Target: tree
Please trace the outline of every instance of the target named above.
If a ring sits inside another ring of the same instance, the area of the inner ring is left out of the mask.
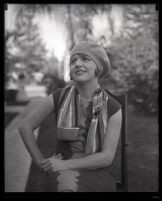
[[[92,21],[93,16],[105,13],[107,17],[109,26],[106,32],[97,39],[107,50],[112,66],[112,70],[108,80],[101,80],[105,85],[109,84],[109,87],[117,89],[118,92],[127,92],[129,95],[129,100],[138,107],[145,108],[151,111],[157,111],[155,98],[157,100],[158,81],[153,81],[154,77],[158,78],[158,14],[155,9],[155,5],[140,4],[130,5],[102,4],[86,4],[76,5],[72,4],[64,5],[55,4],[33,5],[25,4],[25,8],[33,13],[41,12],[52,14],[66,26],[69,34],[69,37],[67,42],[68,46],[67,54],[78,40],[94,39]],[[117,31],[115,13],[120,14],[121,22],[120,30]],[[108,38],[112,42],[108,44]],[[142,83],[139,86],[138,83]]]
[[[5,79],[5,83],[6,85],[9,81],[10,80],[9,77],[10,74],[15,71],[15,66],[18,61],[19,63],[19,57],[15,55],[16,48],[15,47],[14,40],[16,36],[17,38],[17,31],[13,30],[15,31],[6,31],[5,34],[5,77],[4,75]]]
[[[149,32],[147,33],[145,32],[136,38],[136,40],[126,39],[118,39],[110,49],[108,49],[108,53],[111,58],[111,63],[112,67],[110,79],[111,81],[111,86],[118,90],[116,91],[128,94],[128,101],[134,105],[140,110],[154,113],[158,111],[157,103],[158,93],[158,45]]]
[[[134,6],[127,4],[129,5],[124,5],[122,6],[123,12],[124,25],[123,28],[123,35],[127,37],[136,37],[144,32],[146,32],[149,30],[156,42],[157,41],[158,43],[158,12],[155,8],[156,5],[154,4],[138,4],[132,5]]]
[[[8,75],[11,70],[12,56],[9,50],[11,45],[10,42],[10,38],[12,37],[12,33],[10,32],[6,32],[5,37],[5,72],[4,70],[5,76],[5,84],[7,84],[8,80]]]
[[[68,42],[67,40],[69,51],[73,47],[77,40],[86,39],[90,38],[89,37],[93,38],[92,29],[92,25],[91,20],[93,16],[103,12],[105,11],[107,14],[109,21],[111,24],[111,30],[113,30],[113,21],[111,15],[111,11],[113,7],[112,4],[24,4],[18,7],[17,6],[18,12],[18,16],[21,14],[24,9],[29,12],[33,14],[34,17],[37,13],[50,16],[54,15],[56,19],[61,21],[66,27],[68,31],[69,35]]]
[[[62,79],[64,74],[64,70],[62,69],[61,64],[55,56],[53,52],[52,55],[49,57],[47,62],[46,63],[46,68],[43,69],[43,73],[49,73],[56,76],[57,77],[61,79]]]
[[[16,21],[16,29],[18,33],[15,37],[15,46],[17,49],[15,56],[20,55],[18,56],[19,60],[19,64],[20,68],[21,66],[25,68],[30,75],[34,72],[41,71],[39,70],[43,69],[46,63],[46,51],[45,47],[40,38],[38,30],[38,26],[33,22],[33,13],[31,13],[25,10],[26,9],[21,9],[20,12]]]
[[[99,11],[103,9],[102,3],[101,5],[95,4],[80,4],[82,5],[74,4],[44,4],[31,4],[33,5],[28,4],[24,4],[18,7],[17,8],[18,12],[17,13],[18,20],[21,16],[23,12],[23,10],[30,13],[31,17],[32,17],[36,16],[39,12],[39,14],[45,14],[50,16],[54,16],[56,21],[60,20],[62,25],[66,27],[68,31],[67,48],[66,54],[68,55],[75,43],[80,40],[93,39],[92,27],[92,23],[91,21],[93,16],[97,14],[98,14]],[[64,61],[64,66],[66,62],[67,61]]]

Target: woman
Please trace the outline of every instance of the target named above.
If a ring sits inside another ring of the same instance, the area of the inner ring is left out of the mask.
[[[46,173],[46,191],[51,192],[114,192],[116,188],[115,180],[107,169],[111,164],[114,158],[120,134],[121,124],[121,107],[99,84],[100,79],[107,75],[110,69],[110,62],[105,50],[100,46],[94,42],[88,41],[84,41],[77,44],[72,50],[70,60],[70,76],[74,84],[61,89],[59,89],[48,96],[40,107],[26,118],[19,129],[22,138],[35,163]],[[57,143],[56,154],[48,158],[44,158],[39,149],[32,132],[53,112],[55,112],[57,119]]]

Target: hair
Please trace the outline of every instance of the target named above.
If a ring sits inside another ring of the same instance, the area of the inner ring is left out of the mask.
[[[99,69],[97,68],[95,71],[95,76],[98,77],[99,77],[100,73]]]

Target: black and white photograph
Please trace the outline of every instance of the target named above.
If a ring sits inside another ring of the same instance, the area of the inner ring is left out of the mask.
[[[4,140],[4,193],[15,192],[51,192],[60,193],[89,192],[126,193],[132,192],[159,193],[159,107],[158,103],[159,93],[159,8],[157,4],[85,4],[76,4],[72,3],[66,4],[49,4],[5,3],[4,8],[4,108],[5,117]],[[159,196],[153,197],[159,199]]]

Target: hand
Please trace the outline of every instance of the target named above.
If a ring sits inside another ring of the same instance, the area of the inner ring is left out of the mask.
[[[45,159],[44,158],[41,162],[41,166],[44,172],[48,174],[52,174],[50,173],[54,172],[62,170],[67,169],[65,165],[65,161],[63,160],[62,159],[62,155],[58,154],[59,155],[53,155],[52,157]]]

